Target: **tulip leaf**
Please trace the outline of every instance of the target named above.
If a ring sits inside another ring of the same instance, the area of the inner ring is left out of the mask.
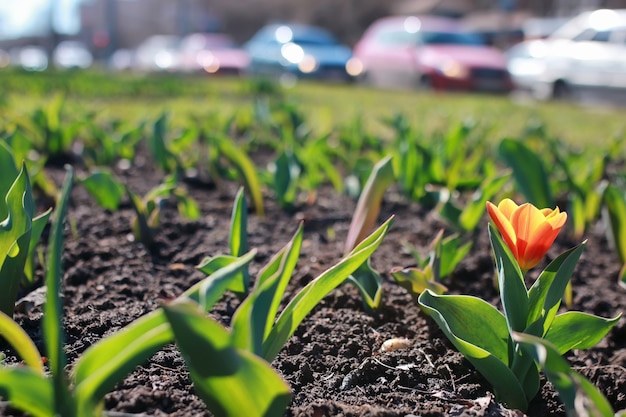
[[[379,308],[382,300],[382,278],[377,270],[372,267],[370,259],[368,259],[348,277],[349,282],[355,285],[359,291],[366,307],[368,309],[374,310]]]
[[[40,354],[32,340],[20,325],[15,322],[12,318],[0,311],[0,334],[13,348],[18,355],[24,362],[28,366],[39,373],[42,376],[44,376],[43,362]]]
[[[526,326],[532,327],[532,331],[526,330],[526,332],[539,336],[544,336],[550,327],[559,307],[565,291],[578,261],[587,242],[583,242],[563,253],[553,260],[541,273],[528,292],[529,308]]]
[[[515,342],[520,344],[526,353],[530,355],[539,365],[549,381],[553,384],[565,406],[567,416],[577,416],[590,415],[601,417],[613,417],[614,413],[610,404],[597,388],[581,375],[571,369],[568,363],[561,355],[559,351],[550,341],[531,335],[515,332],[512,336]]]
[[[124,185],[114,178],[112,174],[108,172],[98,170],[93,172],[88,176],[80,181],[85,188],[101,207],[108,210],[113,211],[117,210],[125,193]]]
[[[215,321],[203,315],[198,306],[190,302],[177,302],[163,306],[165,314],[170,322],[179,348],[189,368],[196,392],[203,400],[215,417],[234,417],[243,415],[252,417],[273,416],[282,414],[292,398],[289,387],[267,362],[252,353],[232,346],[229,332]]]
[[[363,189],[354,212],[345,243],[345,253],[351,251],[359,242],[365,238],[376,223],[380,210],[384,194],[387,189],[395,180],[392,163],[392,156],[388,155],[376,164],[373,168]]]
[[[459,219],[459,223],[464,231],[473,231],[477,226],[485,211],[486,202],[502,189],[505,183],[509,180],[510,174],[504,175],[497,175],[487,178],[483,181],[478,189],[462,211]]]
[[[47,379],[34,369],[27,367],[0,368],[0,397],[10,400],[10,404],[14,407],[23,411],[34,417],[49,417],[55,415],[54,396],[54,391],[51,380]]]
[[[556,316],[545,336],[545,339],[551,342],[556,348],[561,355],[572,349],[586,349],[595,346],[610,330],[621,318],[621,314],[612,319],[608,319],[586,313],[573,311],[564,313]]]
[[[249,195],[256,213],[259,217],[263,217],[265,212],[261,187],[259,178],[255,166],[246,153],[240,149],[230,140],[222,138],[216,138],[216,144],[221,155],[232,163],[240,176]]]
[[[505,139],[501,141],[498,150],[498,155],[512,170],[514,180],[521,193],[525,196],[527,200],[537,207],[555,207],[548,179],[548,174],[544,164],[539,156],[522,142],[510,139]]]
[[[419,304],[435,321],[453,344],[464,356],[490,383],[493,387],[499,400],[509,407],[523,410],[527,408],[528,402],[524,389],[516,376],[509,367],[509,334],[508,327],[505,317],[494,307],[488,303],[476,297],[455,295],[437,295],[427,289],[418,299]]]
[[[351,274],[369,258],[380,244],[390,228],[393,218],[391,217],[370,235],[355,247],[352,251],[336,264],[307,284],[288,304],[280,315],[265,341],[263,357],[269,361],[273,360],[282,347],[295,331],[297,327],[317,304],[331,291],[346,280]]]
[[[16,165],[12,151],[6,143],[0,140],[0,196],[6,196],[12,185],[13,185],[14,179],[18,177],[19,171]],[[4,202],[0,202],[0,220],[5,219],[8,214],[7,207]]]
[[[61,194],[53,218],[46,260],[45,284],[47,288],[46,295],[46,301],[43,307],[43,321],[42,326],[47,356],[55,390],[55,411],[62,415],[71,415],[68,411],[74,407],[69,390],[66,371],[67,357],[64,349],[65,341],[63,329],[63,309],[61,297],[63,272],[62,267],[62,259],[64,244],[64,222],[69,203],[69,199],[74,179],[74,172],[72,167],[68,165],[66,177],[61,190]]]
[[[263,343],[269,334],[276,317],[278,309],[286,288],[293,274],[300,254],[303,237],[303,225],[301,224],[291,241],[273,257],[269,264],[262,270],[253,290],[238,308],[233,317],[232,324],[233,341],[236,346],[247,350],[261,356],[263,349]]]
[[[520,331],[526,328],[528,312],[528,294],[521,271],[509,248],[503,241],[501,237],[491,224],[489,224],[489,235],[493,249],[498,277],[498,282],[503,308],[510,331]]]
[[[34,212],[34,205],[28,173],[24,163],[22,168],[4,197],[4,201],[0,203],[3,208],[3,212],[7,213],[5,218],[0,220],[0,289],[0,310],[12,318],[21,278],[27,261],[32,229],[32,220]]]
[[[446,286],[434,280],[432,269],[428,264],[424,269],[412,268],[395,268],[390,271],[390,273],[394,279],[412,295],[417,297],[418,296],[427,289],[431,290],[434,293],[440,295],[445,293],[448,291]]]
[[[229,243],[231,255],[239,257],[248,252],[247,219],[247,205],[243,188],[240,188],[236,195],[231,217],[231,226],[229,238]]]
[[[606,207],[605,212],[605,217],[607,221],[607,235],[623,266],[620,272],[619,279],[620,285],[626,287],[626,193],[620,190],[616,187],[612,185],[608,185],[605,190],[603,195],[603,199]]]
[[[73,377],[76,387],[76,397],[84,409],[88,409],[99,402],[117,383],[137,366],[143,363],[167,343],[172,342],[174,337],[169,325],[166,321],[162,310],[157,310],[138,319],[118,332],[101,340],[87,349],[74,368]],[[206,312],[212,308],[215,302],[221,297],[233,280],[237,278],[241,268],[245,268],[252,260],[256,252],[252,251],[230,263],[196,284],[186,291],[178,299],[189,298],[197,302],[203,300]]]

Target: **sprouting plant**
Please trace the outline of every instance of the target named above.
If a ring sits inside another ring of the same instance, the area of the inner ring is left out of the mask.
[[[198,205],[192,197],[188,195],[187,191],[177,183],[176,176],[172,175],[165,178],[162,183],[149,190],[142,198],[131,190],[128,186],[123,184],[109,171],[105,169],[96,169],[85,177],[80,179],[80,182],[101,207],[116,212],[125,194],[127,196],[134,211],[134,215],[131,221],[131,229],[136,240],[140,241],[150,250],[154,249],[154,235],[159,225],[161,208],[169,198],[174,198],[177,203],[178,212],[184,218],[193,220],[199,218],[200,212]]]
[[[386,234],[391,222],[390,218],[341,260],[301,289],[279,314],[279,307],[300,256],[304,229],[301,224],[293,237],[259,272],[251,291],[238,307],[232,318],[230,328],[226,328],[204,315],[213,305],[224,291],[241,285],[241,273],[248,270],[243,266],[219,279],[213,277],[241,262],[242,257],[225,257],[207,258],[197,268],[211,274],[200,288],[200,294],[189,291],[176,301],[163,306],[164,313],[171,326],[177,344],[185,359],[198,394],[216,416],[269,416],[281,414],[290,400],[289,388],[269,364],[292,335],[300,323],[325,295],[346,280],[347,276],[368,259]],[[231,252],[241,251],[245,244],[245,202],[241,189],[237,196],[233,210],[231,229]],[[221,263],[220,269],[213,268]],[[206,267],[213,262],[213,267]]]
[[[358,200],[347,235],[344,248],[345,253],[350,252],[366,236],[376,223],[381,207],[385,191],[395,180],[392,164],[392,156],[389,155],[381,160],[374,166]],[[355,271],[350,275],[349,279],[359,290],[367,308],[374,309],[379,308],[382,298],[382,280],[379,273],[372,267],[369,258]]]
[[[438,295],[428,289],[417,299],[420,305],[435,321],[454,345],[492,385],[498,399],[509,407],[524,411],[540,389],[540,369],[557,389],[569,415],[577,415],[580,404],[593,415],[612,416],[613,412],[608,402],[594,386],[569,367],[560,356],[572,349],[583,349],[591,347],[601,340],[620,318],[621,314],[611,320],[581,312],[568,312],[557,314],[563,294],[586,242],[566,251],[551,262],[541,273],[529,290],[525,287],[524,274],[542,259],[565,222],[567,214],[556,209],[539,209],[529,203],[518,206],[510,200],[505,200],[497,206],[487,202],[490,216],[502,237],[489,225],[489,233],[497,270],[500,296],[504,313],[477,297],[458,295]]]
[[[619,259],[623,265],[619,273],[618,281],[622,286],[626,287],[626,193],[613,185],[608,185],[605,190],[603,195],[604,205],[604,215],[606,226],[606,233],[610,243],[617,254]]]
[[[243,190],[241,187],[236,196],[231,217],[231,227],[229,237],[230,254],[224,254],[216,256],[204,258],[201,263],[196,268],[209,276],[210,275],[226,265],[235,262],[248,251],[247,228],[247,205]],[[249,272],[247,268],[243,268],[238,279],[233,280],[232,284],[228,289],[237,295],[242,298],[248,294],[250,282]]]
[[[210,168],[214,171],[224,170],[223,163],[226,162],[228,166],[234,170],[234,178],[242,182],[251,200],[253,208],[258,216],[263,217],[265,212],[261,187],[259,177],[254,164],[248,155],[242,150],[230,139],[219,134],[208,135],[207,140],[210,148],[209,161]]]
[[[451,235],[445,238],[443,228],[436,236],[431,243],[431,247],[428,257],[424,257],[413,247],[409,245],[405,245],[411,252],[418,266],[409,268],[397,267],[393,268],[390,273],[395,280],[417,298],[424,290],[429,289],[437,294],[442,294],[447,292],[447,287],[442,283],[454,270],[459,263],[467,254],[472,246],[472,241],[463,243],[458,235]]]
[[[517,188],[528,201],[533,204],[540,207],[551,207],[555,205],[552,191],[547,170],[543,161],[537,153],[520,141],[509,139],[505,139],[500,142],[498,149],[498,155],[512,171],[513,178]]]
[[[79,131],[84,126],[84,120],[68,121],[63,118],[63,112],[65,101],[65,97],[61,94],[56,94],[53,98],[47,105],[37,108],[30,117],[21,117],[17,119],[19,128],[25,131],[25,136],[36,150],[49,158],[58,157],[65,157],[71,154],[74,142]],[[86,120],[88,115],[84,114]]]
[[[24,163],[19,173],[13,164],[12,157],[4,146],[0,145],[0,160],[1,164],[0,181],[0,248],[0,311],[12,317],[20,284],[32,284],[34,271],[34,255],[41,235],[51,213],[51,209],[35,217],[35,207],[28,172]]]
[[[123,160],[132,161],[135,156],[137,144],[143,139],[143,134],[145,122],[131,125],[120,120],[115,120],[109,121],[104,125],[91,120],[87,125],[90,135],[88,139],[85,139],[81,154],[82,158],[88,166],[99,166],[110,165]]]
[[[472,194],[468,201],[464,201],[461,208],[453,199],[449,199],[442,204],[439,209],[440,216],[450,224],[455,229],[461,233],[470,233],[474,232],[479,224],[481,219],[484,215],[486,202],[494,197],[503,187],[509,179],[510,174],[497,173],[486,177]]]
[[[308,284],[278,313],[283,295],[299,259],[304,230],[301,224],[292,239],[259,272],[253,289],[236,311],[229,329],[205,315],[227,290],[241,285],[241,276],[257,253],[253,250],[233,259],[193,286],[175,300],[140,318],[124,328],[92,345],[76,362],[71,373],[65,374],[66,361],[61,323],[61,274],[62,221],[67,205],[71,179],[70,170],[55,217],[46,265],[47,302],[44,311],[44,332],[51,376],[43,375],[40,356],[34,345],[10,318],[0,315],[0,326],[27,366],[0,368],[0,394],[15,406],[35,416],[94,417],[102,415],[103,398],[127,373],[148,359],[167,343],[176,342],[187,362],[197,392],[214,416],[273,416],[283,411],[290,400],[289,387],[269,364],[312,309],[333,289],[345,281],[350,274],[367,260],[381,243],[393,219],[388,220],[339,261]],[[240,254],[245,246],[245,205],[241,191],[236,199],[231,230],[231,251]]]
[[[135,214],[131,221],[131,229],[136,239],[141,242],[150,250],[155,249],[155,234],[160,222],[160,213],[166,201],[171,197],[177,200],[179,213],[184,217],[188,219],[197,219],[200,215],[200,210],[195,201],[189,196],[185,190],[178,185],[175,176],[168,176],[163,182],[150,190],[142,198],[132,191],[126,185],[126,193],[129,199]]]

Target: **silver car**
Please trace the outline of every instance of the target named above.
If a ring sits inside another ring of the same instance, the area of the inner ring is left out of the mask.
[[[538,99],[587,98],[615,96],[622,96],[626,99],[626,10],[601,9],[582,13],[568,21],[545,39],[526,41],[512,47],[507,53],[509,70],[517,87],[529,91]]]

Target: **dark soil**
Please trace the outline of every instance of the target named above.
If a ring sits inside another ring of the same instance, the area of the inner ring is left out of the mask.
[[[421,312],[415,300],[389,276],[388,271],[394,266],[413,266],[415,262],[402,245],[405,241],[425,252],[431,239],[445,224],[433,213],[389,190],[380,216],[381,222],[393,214],[396,218],[390,232],[373,257],[373,265],[383,274],[385,292],[382,310],[371,313],[364,308],[358,290],[346,283],[328,295],[301,325],[272,364],[293,389],[293,400],[284,416],[519,416],[523,413],[505,408],[496,401],[489,385],[454,348],[432,320]],[[140,243],[133,241],[129,224],[133,212],[128,204],[113,214],[98,207],[80,185],[73,187],[69,217],[76,230],[67,227],[64,261],[65,275],[65,327],[70,365],[92,344],[156,308],[160,299],[172,299],[205,276],[194,268],[203,258],[227,252],[231,208],[238,185],[228,182],[217,187],[189,187],[189,191],[202,207],[203,219],[191,222],[180,220],[173,202],[165,208],[157,239],[157,253],[149,253]],[[292,213],[281,210],[268,194],[265,218],[249,215],[249,245],[259,251],[252,268],[253,276],[290,238],[303,218],[305,222],[305,238],[299,265],[287,292],[287,298],[341,258],[346,235],[356,201],[323,187],[313,205],[301,205]],[[119,414],[134,413],[150,416],[210,416],[195,393],[184,363],[175,346],[168,346],[125,378],[106,398],[105,409]],[[599,224],[585,236],[589,241],[573,277],[574,309],[607,317],[626,311],[626,291],[617,285],[619,266],[615,253],[610,249]],[[616,410],[626,409],[626,321],[622,319],[596,348],[566,354],[571,365],[601,389]],[[491,281],[494,273],[486,227],[482,227],[472,250],[447,282],[451,292],[476,295],[497,305],[499,299]],[[564,408],[550,384],[546,382],[526,413],[530,416],[564,416]],[[15,317],[41,348],[41,306],[23,303]],[[119,173],[140,194],[157,184],[161,177],[146,166]],[[238,302],[234,296],[226,296],[210,314],[227,325]],[[546,262],[577,243],[564,230],[547,256]],[[405,349],[380,352],[381,345],[390,338],[406,338],[409,342]],[[51,168],[48,174],[60,183],[65,171]],[[0,342],[8,364],[16,360],[4,342]],[[22,414],[3,404],[0,413],[5,416]]]

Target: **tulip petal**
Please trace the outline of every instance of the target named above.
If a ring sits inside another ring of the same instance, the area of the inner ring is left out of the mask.
[[[520,268],[527,270],[538,264],[552,245],[558,234],[559,230],[554,230],[547,221],[544,221],[533,233],[526,245],[523,252],[520,253]]]
[[[497,208],[506,218],[510,220],[511,218],[512,213],[518,208],[518,206],[513,200],[506,198],[499,203]]]
[[[495,224],[501,234],[503,239],[517,260],[516,235],[515,230],[511,224],[508,217],[497,207],[489,201],[486,205],[488,213],[491,219]],[[499,204],[502,206],[505,200]],[[506,211],[510,207],[505,207]]]

